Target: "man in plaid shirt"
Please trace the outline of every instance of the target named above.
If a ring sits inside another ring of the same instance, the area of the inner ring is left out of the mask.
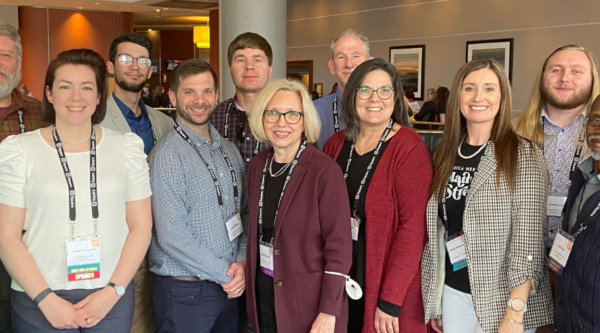
[[[5,22],[0,22],[0,142],[9,136],[35,130],[48,125],[43,122],[41,114],[41,103],[33,98],[22,95],[16,88],[21,79],[21,65],[22,53],[21,40],[16,29]],[[11,319],[11,278],[0,261],[0,332],[12,332]]]
[[[236,94],[230,99],[224,101],[216,107],[211,123],[223,137],[234,143],[239,150],[246,168],[255,155],[267,146],[256,141],[249,128],[247,115],[252,109],[256,97],[267,84],[272,72],[272,63],[273,55],[271,47],[265,38],[255,33],[248,32],[238,36],[230,43],[227,56],[230,69],[230,73],[236,89]]]

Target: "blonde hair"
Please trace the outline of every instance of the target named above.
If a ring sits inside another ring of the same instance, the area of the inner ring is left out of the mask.
[[[305,86],[298,81],[285,79],[280,79],[269,84],[259,93],[251,111],[249,118],[249,124],[253,135],[259,142],[270,143],[264,130],[263,119],[263,114],[268,104],[274,96],[276,92],[283,90],[292,92],[297,94],[301,99],[304,124],[304,134],[308,143],[313,143],[317,141],[321,127],[320,120],[311,98]]]
[[[565,45],[552,52],[545,60],[536,77],[530,98],[521,114],[518,117],[514,125],[515,131],[518,135],[528,139],[534,143],[539,147],[542,148],[544,144],[544,133],[540,119],[543,107],[545,102],[542,95],[543,85],[543,76],[549,59],[557,53],[561,51],[581,51],[587,56],[591,64],[592,74],[592,82],[590,98],[586,104],[584,109],[589,110],[595,98],[600,92],[600,86],[597,63],[592,53],[583,47],[576,45]]]

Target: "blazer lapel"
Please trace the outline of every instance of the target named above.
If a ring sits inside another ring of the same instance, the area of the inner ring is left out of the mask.
[[[490,141],[483,157],[478,167],[478,169],[475,175],[468,192],[465,203],[467,207],[473,194],[491,177],[494,177],[496,174],[496,168],[497,164],[495,156],[495,148],[494,143]]]
[[[114,123],[116,128],[121,132],[132,132],[120,109],[115,100],[113,95],[111,94],[108,100],[107,111],[107,115],[112,116],[112,120]]]
[[[155,133],[157,139],[159,139],[163,137],[162,129],[160,125],[159,121],[156,116],[155,112],[161,112],[156,110],[155,110],[148,106],[146,106],[150,123],[151,123],[152,128]]]

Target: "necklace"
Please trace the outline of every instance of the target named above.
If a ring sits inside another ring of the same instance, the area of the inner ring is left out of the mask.
[[[280,176],[289,168],[293,161],[288,162],[287,164],[282,167],[279,171],[274,174],[272,170],[272,166],[274,158],[275,157],[273,157],[270,162],[269,167],[269,172],[271,177],[275,178]]]
[[[489,142],[489,140],[474,153],[473,154],[469,156],[465,156],[461,153],[461,149],[464,141],[464,137],[463,136],[459,145],[458,152],[459,156],[464,159],[470,159],[477,155],[486,147]]]

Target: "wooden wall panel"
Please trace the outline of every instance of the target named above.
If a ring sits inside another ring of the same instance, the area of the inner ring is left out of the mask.
[[[210,59],[209,63],[217,75],[217,79],[220,83],[219,72],[220,57],[219,52],[220,49],[219,44],[219,14],[218,10],[213,10],[209,12],[210,43],[210,48],[209,52],[210,54],[209,59]]]
[[[133,32],[133,13],[125,12],[120,12],[119,15],[119,34],[128,33]]]
[[[36,99],[42,100],[43,87],[46,70],[49,62],[48,53],[47,8],[19,7],[19,18],[20,26],[19,33],[21,38],[23,51],[22,64],[22,82],[27,86],[29,91],[33,94]]]
[[[170,76],[171,72],[167,72],[165,66],[165,59],[189,59],[194,58],[194,54],[193,31],[164,31],[160,31],[161,37],[160,36],[161,44],[161,74],[167,74],[167,82],[160,82],[167,91],[170,86]]]

